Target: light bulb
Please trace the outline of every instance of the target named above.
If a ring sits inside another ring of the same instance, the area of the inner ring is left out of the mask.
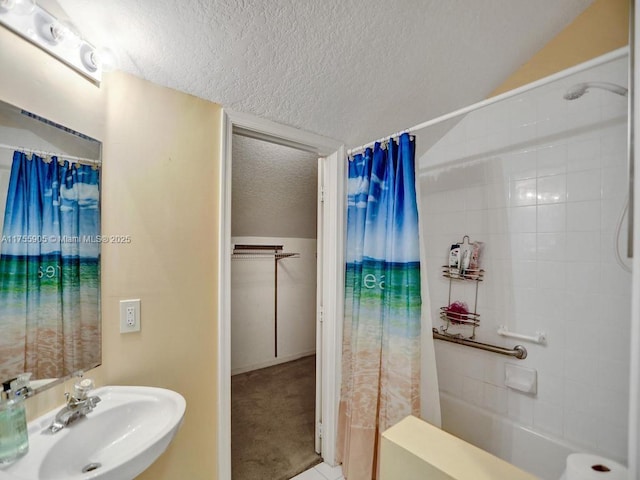
[[[33,20],[33,24],[37,33],[38,37],[49,45],[52,46],[56,45],[62,41],[64,37],[64,32],[63,28],[56,19],[47,12],[43,10],[38,10],[34,16]]]
[[[64,22],[58,22],[56,21],[51,24],[49,28],[52,40],[55,44],[59,44],[65,48],[72,50],[77,50],[82,45],[82,40],[79,35],[75,30],[74,27]]]
[[[97,50],[96,54],[98,62],[102,70],[108,72],[117,69],[118,65],[118,59],[114,51],[107,47],[101,47]]]
[[[9,11],[13,9],[15,5],[15,0],[0,0],[0,12],[4,13]]]
[[[87,70],[91,72],[96,72],[100,64],[99,59],[97,53],[95,49],[86,43],[82,45],[80,51],[80,55],[82,63]]]
[[[49,27],[50,39],[53,43],[57,44],[65,40],[67,34],[67,30],[61,24],[57,23],[52,23]]]
[[[36,6],[35,0],[0,0],[0,13],[3,13],[11,11],[12,13],[20,15],[26,15],[31,14],[34,10]]]

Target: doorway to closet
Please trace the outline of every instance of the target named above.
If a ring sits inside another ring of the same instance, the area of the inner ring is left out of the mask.
[[[316,396],[315,451],[319,451],[324,461],[333,467],[336,463],[337,415],[340,379],[340,348],[342,341],[342,320],[344,308],[344,224],[346,177],[344,145],[332,139],[247,114],[226,110],[223,114],[223,138],[219,176],[219,202],[217,206],[220,227],[218,241],[219,250],[218,267],[217,374],[217,471],[219,480],[232,480],[231,375],[232,342],[231,337],[231,274],[234,252],[232,240],[232,166],[233,160],[232,149],[234,133],[312,153],[318,160],[318,194],[324,200],[318,203],[317,251],[316,362]]]
[[[318,155],[294,148],[234,133],[232,137],[231,236],[232,250],[231,275],[231,443],[233,480],[249,480],[259,478],[288,479],[322,461],[315,441],[316,417],[316,365],[317,271]]]

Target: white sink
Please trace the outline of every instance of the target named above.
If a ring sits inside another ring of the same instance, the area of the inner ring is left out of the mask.
[[[182,423],[186,406],[185,399],[179,394],[170,390],[148,387],[111,386],[94,389],[88,395],[98,395],[101,399],[92,412],[54,434],[50,433],[48,428],[59,409],[54,410],[29,423],[29,452],[14,463],[0,468],[0,480],[70,480],[81,479],[122,480],[133,479],[151,465],[169,445]]]

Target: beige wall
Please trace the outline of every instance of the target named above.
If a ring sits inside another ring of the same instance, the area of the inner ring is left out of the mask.
[[[501,84],[490,96],[494,96],[531,82],[624,46],[628,44],[629,6],[629,0],[596,0],[566,28]]]
[[[221,127],[221,110],[217,105],[119,73],[113,73],[106,82],[107,112],[103,177],[103,234],[132,235],[131,245],[106,245],[103,251],[103,369],[106,382],[161,386],[181,392],[187,400],[186,420],[172,448],[140,478],[214,478],[216,461],[216,363],[217,248],[218,222],[216,207]],[[120,335],[119,330],[119,299],[141,298],[142,329],[139,334]]]
[[[217,105],[118,72],[109,74],[100,88],[4,29],[0,28],[0,98],[92,136],[103,141],[102,233],[132,235],[130,245],[103,245],[102,271],[103,366],[88,373],[101,384],[133,384],[166,387],[180,392],[188,401],[185,421],[174,442],[160,459],[139,478],[168,479],[216,479],[216,332],[218,221],[216,207],[221,130],[221,108]],[[119,334],[118,301],[127,298],[140,298],[142,302],[142,332],[125,335]],[[28,400],[29,418],[62,404],[65,386],[59,386]]]

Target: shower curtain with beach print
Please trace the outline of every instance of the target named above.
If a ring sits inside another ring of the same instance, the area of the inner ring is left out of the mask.
[[[99,294],[100,213],[99,208],[99,170],[91,166],[59,162],[56,157],[46,161],[34,154],[30,159],[25,153],[16,151],[13,158],[0,247],[0,331],[0,377],[7,379],[23,372],[31,372],[34,378],[56,378],[73,373],[79,365],[91,365],[99,363],[100,351],[94,339],[100,335]]]
[[[349,162],[348,189],[345,311],[344,325],[338,455],[347,480],[370,480],[376,477],[380,433],[410,414],[420,415],[420,337],[421,303],[418,222],[415,182],[415,139],[404,133],[398,140],[390,140],[387,145],[376,143],[374,147],[354,156]]]

